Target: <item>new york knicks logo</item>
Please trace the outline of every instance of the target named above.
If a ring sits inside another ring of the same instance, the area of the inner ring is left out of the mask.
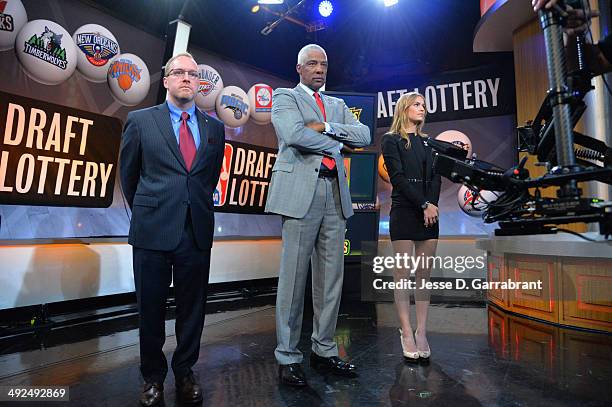
[[[61,43],[63,34],[57,34],[45,26],[44,32],[39,35],[34,34],[31,38],[24,43],[24,53],[28,54],[51,64],[61,69],[65,70],[67,65],[65,48],[62,48]]]
[[[118,54],[119,45],[116,42],[100,33],[80,33],[76,35],[76,44],[83,53],[89,62],[96,67],[105,65],[114,57]]]
[[[231,144],[225,143],[224,154],[219,180],[217,186],[213,194],[213,202],[215,206],[224,206],[227,200],[229,183],[234,148]]]
[[[5,9],[7,4],[7,1],[0,1],[0,31],[14,32],[14,21],[13,16],[8,14],[4,14]]]
[[[255,112],[271,112],[272,100],[272,88],[268,86],[263,86],[255,85]]]
[[[126,93],[131,88],[133,83],[140,81],[141,77],[140,73],[143,69],[139,69],[137,65],[133,61],[129,59],[120,58],[112,63],[108,73],[111,78],[117,80],[120,88]]]

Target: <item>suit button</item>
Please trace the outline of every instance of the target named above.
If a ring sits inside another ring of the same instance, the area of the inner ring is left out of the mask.
[[[319,169],[317,168],[316,167],[315,172],[319,172]]]

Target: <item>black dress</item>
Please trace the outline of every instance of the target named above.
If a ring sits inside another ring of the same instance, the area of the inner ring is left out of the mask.
[[[424,216],[422,205],[427,201],[437,206],[440,194],[441,180],[440,175],[433,175],[433,150],[423,142],[423,138],[412,133],[408,134],[410,141],[410,148],[406,148],[407,141],[398,134],[387,133],[382,138],[382,152],[387,170],[392,186],[392,202],[389,228],[391,240],[408,240],[419,241],[438,238],[439,232],[439,226],[438,222],[428,228],[424,224]]]

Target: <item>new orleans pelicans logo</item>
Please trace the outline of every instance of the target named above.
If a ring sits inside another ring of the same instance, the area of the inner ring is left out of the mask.
[[[61,43],[63,34],[57,34],[45,26],[44,32],[40,35],[35,34],[26,41],[24,45],[24,53],[31,55],[60,68],[65,70],[67,65],[65,48],[62,48]]]
[[[111,59],[118,54],[118,45],[116,42],[97,32],[95,33],[80,33],[76,35],[76,44],[82,51],[89,62],[96,67],[105,65]]]
[[[7,4],[7,1],[0,1],[0,31],[14,32],[14,21],[13,16],[8,14],[4,14],[5,9]]]
[[[134,82],[139,82],[141,78],[140,72],[142,71],[132,60],[121,58],[112,63],[109,69],[109,75],[112,79],[116,79],[120,88],[125,92],[129,90]]]
[[[233,147],[231,144],[225,143],[224,154],[219,180],[216,188],[213,194],[213,202],[215,206],[222,206],[226,204],[228,193],[228,188],[232,162],[233,154]]]

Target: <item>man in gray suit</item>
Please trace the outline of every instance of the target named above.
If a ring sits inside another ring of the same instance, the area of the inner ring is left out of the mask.
[[[282,250],[276,306],[277,347],[275,353],[279,366],[279,379],[282,383],[295,386],[307,385],[301,366],[303,355],[297,348],[301,333],[305,288],[309,262],[312,266],[313,307],[314,311],[311,362],[313,368],[347,376],[355,376],[355,366],[340,359],[334,337],[341,296],[343,276],[343,250],[346,221],[353,213],[346,172],[341,153],[344,146],[357,147],[368,145],[371,139],[368,127],[359,122],[341,99],[321,95],[318,91],[325,84],[328,62],[324,48],[310,43],[299,52],[296,69],[300,77],[300,83],[293,89],[278,88],[273,94],[272,121],[279,142],[279,150],[273,172],[265,211],[282,215]]]
[[[173,56],[165,66],[163,82],[168,94],[166,102],[151,108],[130,112],[123,131],[120,159],[121,186],[132,213],[128,242],[133,246],[133,267],[139,314],[140,368],[145,384],[140,401],[145,407],[160,404],[163,400],[163,384],[168,368],[162,348],[165,340],[165,309],[170,283],[174,284],[176,311],[176,335],[177,345],[172,361],[178,399],[184,402],[197,403],[203,400],[202,391],[194,376],[192,368],[198,359],[201,335],[203,330],[211,250],[214,229],[213,192],[219,178],[224,150],[224,124],[200,111],[193,104],[199,85],[197,64],[189,53]]]

